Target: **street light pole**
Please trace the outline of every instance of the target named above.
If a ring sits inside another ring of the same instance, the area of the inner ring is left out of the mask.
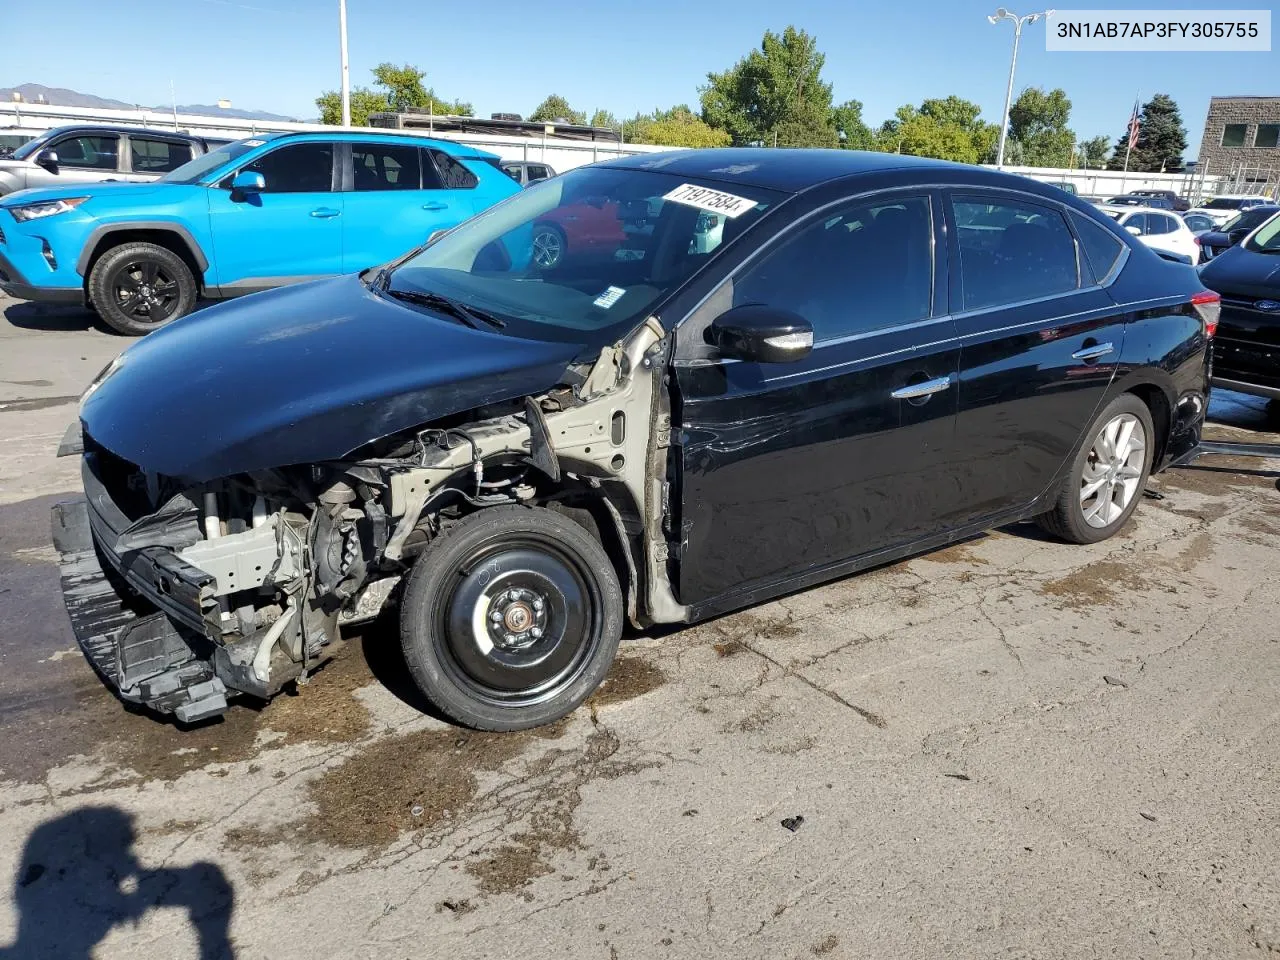
[[[1052,9],[1042,12],[1030,14],[1021,17],[1000,6],[995,13],[987,18],[993,26],[1006,19],[1013,21],[1015,25],[1015,31],[1010,68],[996,163],[998,169],[1003,167],[1017,57],[1022,29],[1024,25],[1035,22],[1042,17],[1046,17],[1053,13]]]
[[[346,0],[339,0],[340,35],[341,57],[341,121],[343,127],[351,127],[351,114],[348,53]]]

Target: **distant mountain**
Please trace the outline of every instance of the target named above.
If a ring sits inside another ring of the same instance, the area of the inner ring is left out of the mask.
[[[0,102],[12,102],[14,92],[20,94],[23,101],[30,103],[43,103],[60,106],[123,110],[137,110],[141,105],[82,93],[64,88],[52,88],[39,84],[29,83],[7,88],[0,88]],[[213,105],[180,105],[176,106],[179,113],[203,114],[264,121],[291,121],[295,118],[262,111],[242,110],[233,108],[223,109]],[[170,111],[174,108],[169,103],[145,108],[156,111]]]

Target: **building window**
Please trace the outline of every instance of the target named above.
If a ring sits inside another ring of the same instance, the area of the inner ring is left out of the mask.
[[[1254,146],[1260,148],[1275,148],[1280,145],[1280,124],[1259,124],[1255,135]]]
[[[1242,147],[1245,143],[1247,128],[1247,124],[1227,124],[1224,128],[1221,143],[1222,147]]]

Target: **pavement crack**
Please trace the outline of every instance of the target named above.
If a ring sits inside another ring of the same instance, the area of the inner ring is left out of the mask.
[[[738,641],[743,647],[774,666],[778,667],[785,674],[798,680],[813,690],[856,714],[873,726],[882,729],[887,728],[887,722],[878,714],[852,703],[833,691],[823,687],[777,660],[765,652],[755,647],[744,638],[739,638]]]

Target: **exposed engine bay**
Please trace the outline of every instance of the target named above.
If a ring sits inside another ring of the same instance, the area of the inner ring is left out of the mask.
[[[276,468],[173,491],[152,474],[113,478],[113,455],[82,436],[86,500],[59,505],[54,518],[55,542],[63,556],[64,589],[76,634],[90,660],[124,697],[190,722],[216,715],[239,693],[267,699],[288,683],[301,680],[339,647],[342,626],[372,620],[395,598],[404,575],[444,531],[470,514],[497,505],[536,505],[558,510],[592,530],[616,558],[631,620],[637,624],[685,619],[686,610],[675,601],[667,571],[667,453],[671,420],[661,373],[667,341],[657,321],[649,320],[620,345],[605,348],[593,364],[569,368],[562,384],[545,394],[499,403],[369,443],[342,461]],[[513,643],[527,642],[540,628],[534,611],[519,604],[503,621]],[[137,505],[148,500],[163,505],[149,513]]]

